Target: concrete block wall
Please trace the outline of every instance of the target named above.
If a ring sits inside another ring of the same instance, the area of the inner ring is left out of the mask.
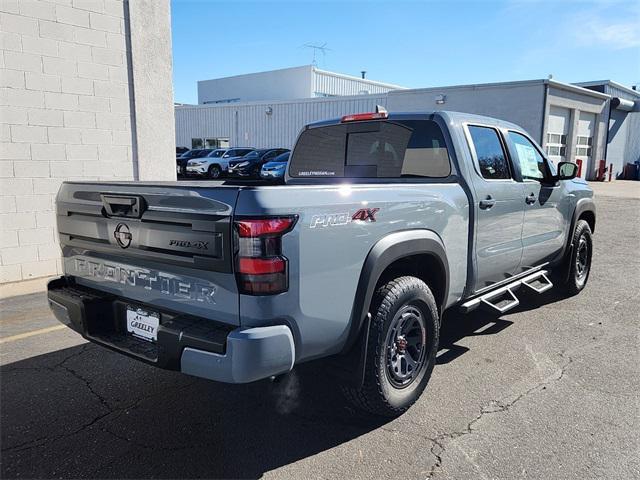
[[[0,284],[28,280],[62,273],[55,228],[54,199],[62,180],[133,180],[139,178],[134,92],[132,43],[143,51],[150,40],[143,35],[131,34],[129,4],[119,0],[0,0],[0,280]],[[159,180],[175,179],[172,145],[174,137],[171,74],[171,50],[160,53],[161,75],[168,77],[164,85],[140,85],[141,93],[155,87],[164,94],[162,108],[168,111],[169,122],[158,121],[156,134],[165,133],[171,140],[153,161],[166,167],[167,173],[155,171]],[[152,3],[144,2],[160,23],[158,34],[170,38],[168,0]]]

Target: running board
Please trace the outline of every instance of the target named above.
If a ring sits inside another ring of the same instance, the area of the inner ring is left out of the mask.
[[[523,285],[539,295],[554,286],[547,276],[548,272],[545,270],[540,270],[536,272],[521,278],[499,288],[467,301],[461,305],[461,312],[466,313],[482,305],[487,307],[493,311],[502,314],[511,309],[519,305],[519,300],[513,292]]]
[[[528,277],[522,280],[522,285],[526,286],[534,292],[540,294],[548,290],[553,287],[553,284],[544,271],[542,271],[538,277],[531,279]]]

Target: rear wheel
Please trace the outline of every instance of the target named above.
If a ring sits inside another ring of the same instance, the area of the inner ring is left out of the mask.
[[[576,225],[573,238],[573,249],[568,260],[568,276],[565,283],[566,293],[569,295],[576,295],[585,287],[588,280],[591,269],[592,253],[593,244],[592,243],[592,234],[588,223],[584,220],[579,220]]]
[[[378,289],[371,305],[371,312],[374,316],[371,325],[365,367],[364,382],[362,388],[343,387],[346,398],[359,408],[374,414],[385,416],[397,416],[407,410],[418,398],[426,386],[434,368],[439,338],[439,317],[436,302],[428,286],[421,280],[415,277],[405,276],[390,281]]]
[[[213,165],[209,166],[208,173],[209,178],[216,179],[218,179],[221,175],[221,169],[219,165]]]

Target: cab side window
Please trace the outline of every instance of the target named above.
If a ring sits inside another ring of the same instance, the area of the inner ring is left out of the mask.
[[[469,126],[468,129],[473,143],[472,147],[475,151],[476,156],[482,177],[486,179],[510,179],[511,175],[507,158],[505,153],[497,131],[491,127]]]
[[[508,135],[515,148],[514,156],[516,157],[523,179],[528,179],[540,181],[543,180],[549,176],[548,167],[544,158],[530,140],[523,135],[513,131],[509,131]]]

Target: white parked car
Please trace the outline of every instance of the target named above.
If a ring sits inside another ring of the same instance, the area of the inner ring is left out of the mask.
[[[235,148],[215,149],[206,156],[188,161],[186,168],[186,175],[202,176],[206,176],[215,180],[228,171],[229,165],[229,161],[235,159],[240,158],[254,150],[253,148],[243,148]]]

